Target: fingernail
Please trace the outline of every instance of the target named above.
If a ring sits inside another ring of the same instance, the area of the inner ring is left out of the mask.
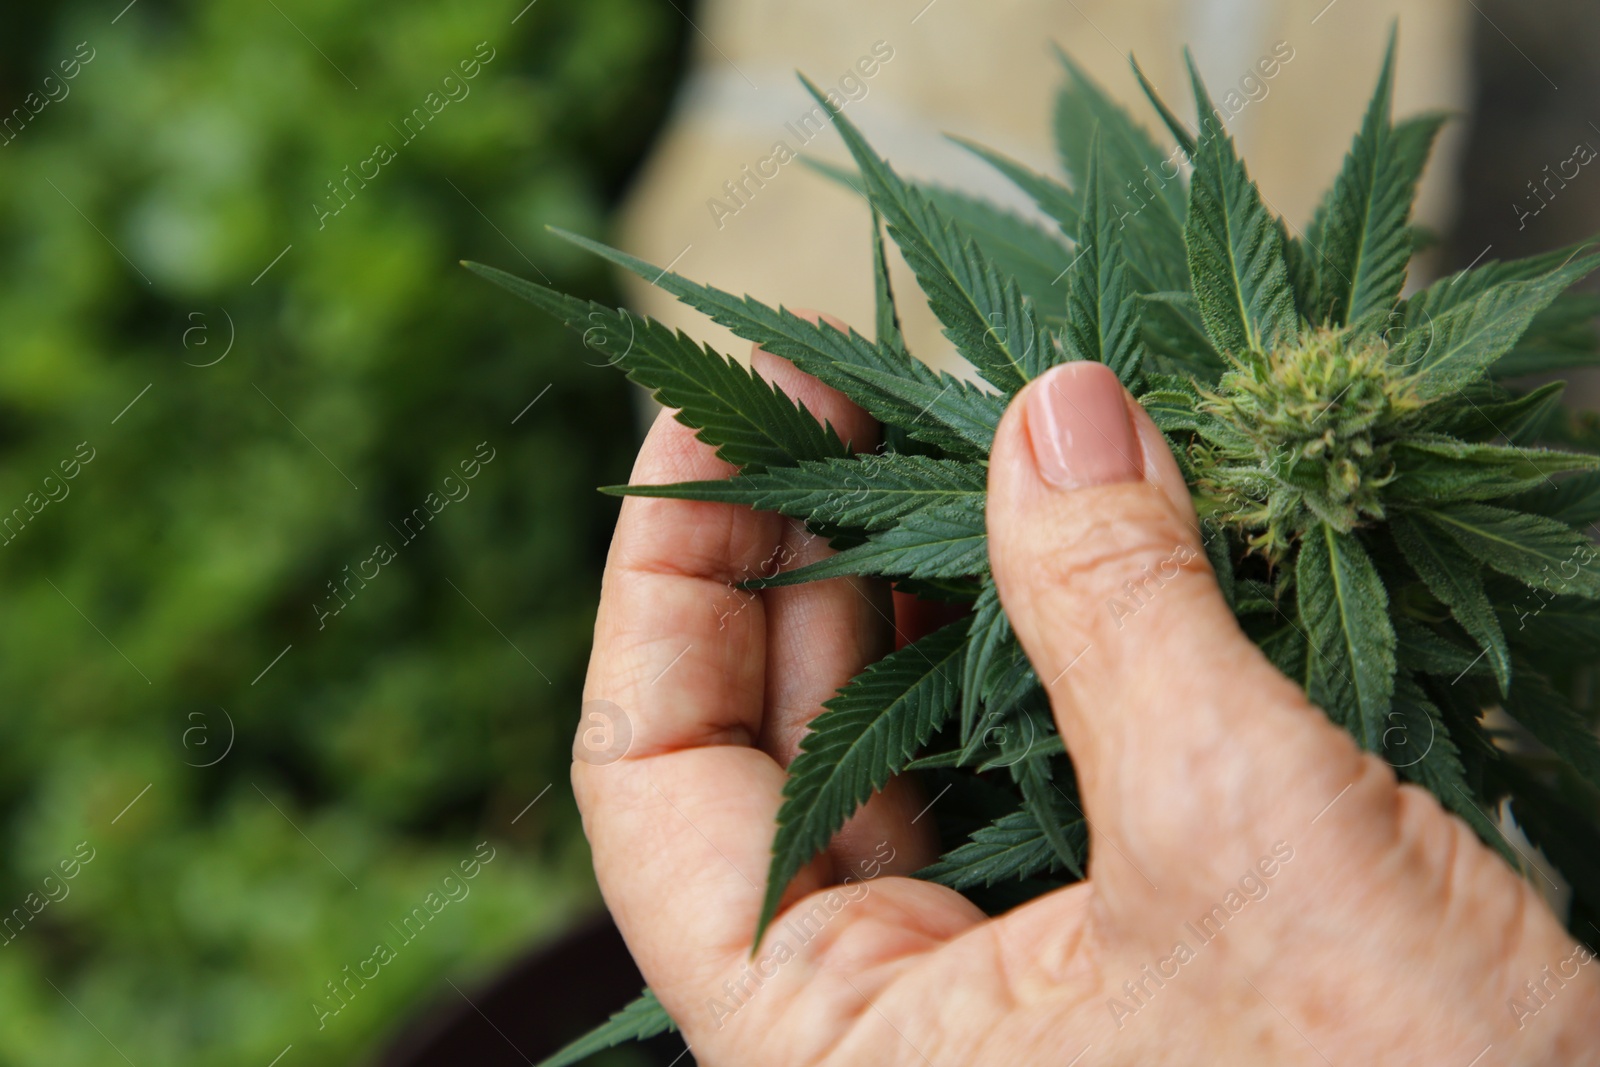
[[[1035,459],[1042,477],[1057,488],[1074,489],[1138,480],[1142,473],[1142,455],[1125,403],[1123,389],[1114,372],[1101,363],[1077,361],[1052,369],[1036,381],[1027,398],[1027,420]]]

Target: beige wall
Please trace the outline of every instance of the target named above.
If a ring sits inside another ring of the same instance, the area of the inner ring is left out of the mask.
[[[740,171],[770,155],[775,138],[800,143],[785,127],[810,106],[793,72],[801,69],[826,89],[882,42],[894,51],[845,112],[903,172],[1022,203],[1001,179],[941,138],[944,131],[966,135],[1054,172],[1049,122],[1052,97],[1061,75],[1050,48],[1055,41],[1115,94],[1138,104],[1126,57],[1132,52],[1179,112],[1191,115],[1179,50],[1190,43],[1214,97],[1219,99],[1282,40],[1294,56],[1231,123],[1266,197],[1296,225],[1303,221],[1336,171],[1376,77],[1389,21],[1402,17],[1396,111],[1403,114],[1427,108],[1466,109],[1467,8],[1446,0],[1270,2],[1266,0],[933,0],[838,0],[801,4],[759,0],[708,0],[696,14],[698,55],[670,127],[629,199],[618,240],[628,250],[693,278],[773,303],[822,309],[864,326],[872,321],[866,214],[858,197],[791,162],[734,213],[718,219],[709,204]],[[640,283],[631,292],[636,306],[742,357],[749,346]],[[1450,204],[1449,156],[1459,142],[1460,130],[1449,136],[1425,186],[1421,215],[1435,225],[1446,220]],[[935,362],[948,362],[948,347],[925,309],[907,327],[914,351]],[[804,152],[834,163],[848,160],[833,130],[816,138]],[[913,288],[902,264],[897,279],[904,294]]]

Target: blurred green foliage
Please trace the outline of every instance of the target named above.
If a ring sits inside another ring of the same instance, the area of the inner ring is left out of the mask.
[[[627,387],[557,327],[527,313],[455,265],[464,256],[502,264],[603,299],[609,282],[595,262],[543,234],[546,222],[592,233],[661,119],[679,62],[684,20],[654,0],[486,0],[199,0],[71,2],[10,12],[0,48],[0,109],[26,108],[0,144],[0,519],[24,508],[0,540],[0,828],[0,917],[23,909],[0,945],[0,1064],[265,1065],[292,1043],[282,1067],[359,1062],[404,1015],[484,974],[590,902],[587,863],[565,777],[599,569],[613,511],[591,487],[624,480],[634,441]],[[321,1029],[312,1003],[354,966],[486,839],[497,857]],[[481,48],[494,55],[409,143],[395,128]],[[395,155],[319,228],[317,204],[382,141]],[[362,567],[383,542],[395,555],[331,617],[329,584]],[[432,495],[437,513],[410,543],[394,528]],[[57,867],[82,841],[94,855],[68,882]],[[482,441],[495,457],[469,482],[459,475]],[[60,467],[85,441],[94,457],[67,481]],[[62,78],[81,41],[94,58]]]

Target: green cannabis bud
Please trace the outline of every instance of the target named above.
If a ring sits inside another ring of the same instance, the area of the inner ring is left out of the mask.
[[[1201,515],[1231,524],[1247,535],[1249,547],[1279,563],[1305,531],[1321,521],[1346,534],[1362,522],[1385,518],[1382,490],[1397,478],[1392,446],[1414,426],[1424,405],[1384,341],[1374,337],[1317,327],[1292,344],[1225,372],[1214,389],[1201,390],[1198,410],[1212,419],[1206,438],[1196,442],[1190,454]]]

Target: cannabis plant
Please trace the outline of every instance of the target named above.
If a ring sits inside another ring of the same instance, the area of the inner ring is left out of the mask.
[[[916,596],[969,606],[958,620],[871,665],[827,703],[789,770],[759,926],[769,923],[787,884],[871,794],[896,774],[920,770],[953,787],[942,806],[946,852],[919,876],[965,892],[994,911],[1083,878],[1087,835],[1043,689],[1011,630],[989,571],[985,532],[986,458],[1007,401],[1031,379],[1064,360],[1098,360],[1114,370],[1162,428],[1190,484],[1212,567],[1243,628],[1329,717],[1464,819],[1516,867],[1526,862],[1499,829],[1501,804],[1573,885],[1572,933],[1588,939],[1600,914],[1600,837],[1595,830],[1600,744],[1577,699],[1600,641],[1600,571],[1586,528],[1600,517],[1600,457],[1567,447],[1600,444],[1600,430],[1558,407],[1561,382],[1525,387],[1528,376],[1597,362],[1593,298],[1565,292],[1600,263],[1582,248],[1474,267],[1404,297],[1410,259],[1427,237],[1410,216],[1418,179],[1444,116],[1391,120],[1393,40],[1373,98],[1331,190],[1303,231],[1268,209],[1191,63],[1198,129],[1182,122],[1133,67],[1177,151],[1161,143],[1068,60],[1054,118],[1065,182],[969,145],[1031,195],[1053,231],[975,198],[901,178],[815,86],[858,168],[833,174],[855,185],[872,207],[877,314],[873,338],[710,288],[579,237],[572,237],[847,395],[884,425],[883,446],[863,455],[802,406],[738,364],[648,319],[557,293],[484,266],[469,266],[575,328],[740,470],[729,480],[620,488],[615,492],[743,504],[801,519],[840,550],[824,560],[749,582],[751,588],[868,574]],[[886,227],[953,343],[982,383],[932,370],[906,351],[885,263]],[[649,993],[556,1061],[671,1024]]]

